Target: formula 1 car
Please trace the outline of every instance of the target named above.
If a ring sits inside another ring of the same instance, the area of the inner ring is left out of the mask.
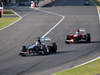
[[[57,46],[56,42],[51,42],[51,39],[47,37],[43,38],[40,38],[35,42],[36,43],[28,46],[22,46],[22,49],[20,53],[19,54],[19,55],[24,56],[35,55],[33,54],[38,55],[45,55],[55,53],[57,52]]]
[[[71,34],[67,35],[65,39],[66,39],[65,42],[65,43],[69,44],[70,43],[84,43],[82,42],[87,43],[91,42],[91,37],[90,33],[86,33],[85,29],[79,29],[74,33],[76,34]]]

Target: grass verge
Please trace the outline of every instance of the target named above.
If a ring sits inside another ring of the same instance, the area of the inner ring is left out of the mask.
[[[16,21],[20,18],[16,14],[13,13],[13,11],[9,10],[10,12],[12,12],[12,14],[11,13],[5,13],[5,14],[3,14],[2,18],[0,18],[0,29],[3,28]],[[7,10],[8,11],[8,10]],[[4,17],[5,16],[5,17]]]
[[[100,75],[100,59],[99,59],[95,61],[82,66],[68,70],[66,70],[62,72],[58,72],[52,75]]]
[[[18,20],[18,17],[12,17],[8,18],[6,17],[4,18],[0,18],[0,29],[5,27],[17,20]]]

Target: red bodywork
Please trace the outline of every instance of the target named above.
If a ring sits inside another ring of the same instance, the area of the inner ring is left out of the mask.
[[[77,34],[79,35],[74,34],[70,34],[68,35],[67,36],[66,41],[71,43],[72,41],[72,43],[75,42],[79,42],[80,40],[84,40],[86,36],[82,34]]]

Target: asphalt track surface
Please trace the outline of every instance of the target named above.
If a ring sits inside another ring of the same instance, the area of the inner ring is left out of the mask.
[[[97,12],[97,10],[95,6],[91,4],[90,6],[84,6],[84,0],[58,0],[55,2],[50,4],[43,8],[41,8],[42,11],[38,10],[28,9],[23,7],[15,10],[24,18],[22,20],[12,26],[9,27],[1,31],[0,32],[0,75],[49,75],[53,72],[61,70],[59,69],[69,68],[87,61],[100,55],[100,26],[98,17]],[[57,13],[62,15],[66,17],[65,18],[62,23],[61,23],[53,30],[46,36],[50,37],[53,41],[56,41],[58,46],[58,52],[59,53],[50,55],[44,56],[36,56],[22,57],[17,54],[20,52],[21,46],[25,44],[32,43],[38,36],[42,36],[43,35],[59,21],[62,17],[56,15],[45,13],[43,10]],[[72,33],[79,28],[86,28],[87,31],[91,33],[92,39],[92,43],[74,44],[66,45],[65,42],[65,35]]]

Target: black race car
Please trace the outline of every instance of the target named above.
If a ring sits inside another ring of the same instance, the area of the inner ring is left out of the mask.
[[[91,37],[90,33],[86,33],[85,29],[79,29],[74,33],[76,34],[71,34],[67,35],[65,39],[65,43],[69,44],[70,43],[83,43],[83,42],[87,43],[91,42]]]
[[[35,55],[33,54],[38,55],[45,55],[55,53],[57,52],[57,46],[56,42],[51,42],[51,39],[47,37],[43,38],[40,38],[35,42],[36,43],[28,46],[22,46],[22,49],[20,53],[19,54],[19,55],[24,56]]]

